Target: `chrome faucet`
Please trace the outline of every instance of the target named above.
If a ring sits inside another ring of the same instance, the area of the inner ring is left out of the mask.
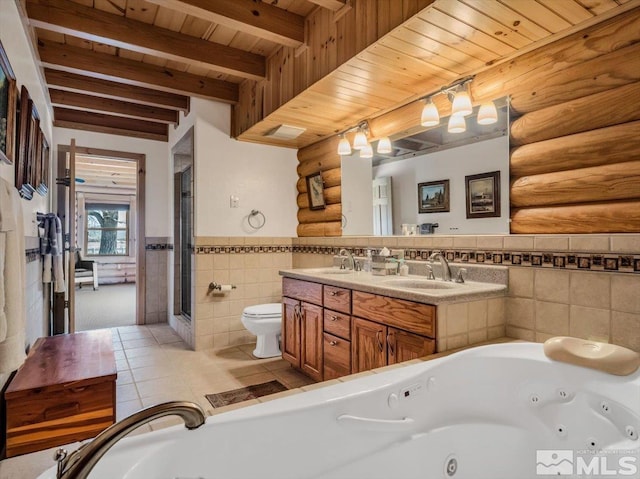
[[[122,438],[137,428],[157,418],[172,415],[180,416],[183,420],[187,429],[196,429],[206,422],[203,410],[195,403],[184,401],[172,401],[147,408],[137,412],[107,428],[91,441],[69,454],[63,449],[58,449],[53,457],[58,463],[56,479],[86,479],[94,467],[107,451]]]
[[[339,256],[343,258],[341,264],[340,269],[345,269],[354,270],[356,264],[353,256],[351,252],[343,248],[339,252]],[[345,259],[347,262],[347,267],[345,267]]]
[[[433,262],[439,258],[442,269],[442,281],[451,281],[451,271],[447,260],[442,252],[435,252],[430,255],[428,261]]]

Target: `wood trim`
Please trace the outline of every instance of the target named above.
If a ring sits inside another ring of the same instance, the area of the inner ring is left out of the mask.
[[[260,81],[265,78],[266,64],[265,57],[243,50],[201,39],[125,17],[78,4],[68,0],[27,0],[27,12],[32,26],[55,32],[136,52],[217,71],[223,73]]]
[[[50,67],[101,79],[115,81],[136,86],[151,87],[162,91],[232,103],[238,101],[238,84],[199,76],[155,65],[140,62],[104,53],[99,53],[86,49],[40,39],[39,42],[39,53],[43,65]]]
[[[249,0],[217,0],[213,2],[209,0],[148,0],[148,2],[218,24],[226,26],[285,46],[297,48],[304,42],[304,18],[301,16],[264,2]]]
[[[168,141],[168,130],[166,124],[145,121],[97,113],[66,109],[64,108],[54,107],[54,126],[58,127],[113,134],[162,141]]]
[[[190,107],[190,97],[131,85],[80,75],[64,71],[49,69],[44,70],[47,83],[49,87],[54,86],[61,90],[87,94],[110,99],[127,101],[137,104],[188,112]]]
[[[179,113],[175,110],[165,109],[94,96],[54,89],[49,89],[52,105],[57,106],[67,106],[74,107],[83,111],[111,113],[130,118],[155,121],[160,123],[169,124],[177,124],[179,119]]]
[[[145,317],[146,313],[145,309],[146,279],[146,256],[145,239],[146,235],[145,216],[146,206],[145,202],[146,194],[146,155],[144,154],[88,147],[76,147],[76,153],[85,156],[101,156],[128,160],[136,162],[138,172],[137,177],[136,200],[137,209],[136,210],[137,226],[136,251],[137,255],[136,262],[136,324],[145,324]],[[59,145],[59,151],[68,151],[68,147],[64,145]]]
[[[319,6],[336,12],[346,6],[345,0],[308,0],[309,2]]]
[[[72,138],[69,145],[68,167],[70,180],[68,192],[68,204],[69,216],[67,219],[68,228],[66,232],[69,236],[69,244],[70,248],[68,254],[69,261],[67,261],[68,269],[67,273],[68,281],[67,285],[69,306],[68,309],[69,333],[75,333],[75,258],[76,260],[75,252],[77,248],[76,239],[77,224],[76,207],[76,195],[75,180],[76,176],[75,169],[75,158],[77,153],[76,142],[75,138]]]

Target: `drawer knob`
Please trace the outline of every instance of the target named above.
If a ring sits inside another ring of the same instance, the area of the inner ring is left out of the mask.
[[[336,296],[338,293],[335,291],[330,291],[330,293],[328,293],[332,296]]]
[[[333,340],[329,342],[330,346],[335,346],[339,343],[337,341]]]
[[[332,315],[330,319],[332,321],[336,321],[340,318],[336,317],[338,316]]]

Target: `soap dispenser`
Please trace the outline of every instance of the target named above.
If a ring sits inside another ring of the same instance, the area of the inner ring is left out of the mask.
[[[405,261],[404,260],[400,260],[399,273],[400,276],[408,276],[409,272],[409,268]]]

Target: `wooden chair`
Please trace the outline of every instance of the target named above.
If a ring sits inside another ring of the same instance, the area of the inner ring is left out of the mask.
[[[75,284],[78,284],[81,290],[83,283],[93,283],[93,291],[97,290],[99,285],[98,280],[98,265],[95,261],[82,259],[80,252],[76,251],[75,264]]]

